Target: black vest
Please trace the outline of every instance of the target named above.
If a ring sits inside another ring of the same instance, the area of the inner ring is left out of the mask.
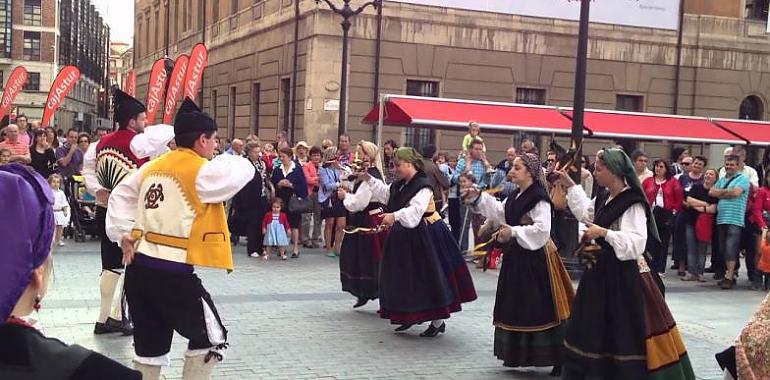
[[[550,205],[550,199],[544,188],[538,183],[534,183],[518,196],[521,189],[518,189],[508,197],[505,206],[505,215],[506,223],[512,226],[520,225],[521,221],[525,214],[532,210],[540,201],[547,201]]]
[[[386,211],[390,213],[394,212],[406,207],[411,199],[421,190],[425,188],[432,188],[424,172],[418,170],[417,174],[408,183],[402,179],[391,184],[390,190],[390,194],[387,206]]]
[[[595,201],[595,215],[593,223],[605,228],[609,228],[612,224],[620,218],[625,211],[636,203],[640,203],[643,205],[648,218],[650,217],[649,207],[647,207],[647,200],[641,195],[629,189],[626,189],[608,203],[605,203],[609,196],[609,191],[602,192],[597,197]],[[596,241],[605,248],[611,249],[610,245],[602,238]]]

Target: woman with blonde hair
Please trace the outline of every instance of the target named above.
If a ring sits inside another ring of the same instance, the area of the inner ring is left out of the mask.
[[[349,214],[346,220],[346,229],[349,233],[344,235],[340,251],[340,277],[342,285],[342,290],[348,292],[357,297],[357,302],[353,307],[361,307],[369,301],[378,298],[379,288],[379,262],[382,255],[382,249],[387,233],[383,231],[372,233],[379,225],[381,217],[387,198],[375,195],[368,182],[364,181],[360,174],[365,173],[379,180],[383,179],[381,168],[377,166],[378,158],[378,147],[373,143],[366,141],[361,141],[358,145],[357,153],[361,164],[353,175],[355,179],[352,191],[348,192],[343,188],[338,188],[337,195],[342,201]]]

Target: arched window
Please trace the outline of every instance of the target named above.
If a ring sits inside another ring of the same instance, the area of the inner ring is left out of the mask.
[[[764,106],[762,101],[759,97],[751,95],[745,98],[742,102],[740,106],[739,113],[739,118],[749,120],[762,120],[764,113]]]

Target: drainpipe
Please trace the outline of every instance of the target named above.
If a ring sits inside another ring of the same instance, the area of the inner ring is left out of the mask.
[[[680,85],[681,67],[682,46],[684,22],[684,0],[680,0],[679,11],[679,23],[677,39],[675,73],[674,93],[673,108],[673,114],[678,114],[679,108]]]

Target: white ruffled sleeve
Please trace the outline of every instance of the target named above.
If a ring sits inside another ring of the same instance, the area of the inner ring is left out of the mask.
[[[368,182],[362,182],[361,184],[355,193],[347,193],[344,198],[343,203],[346,209],[351,212],[359,212],[364,210],[368,205],[371,201],[372,197],[372,192]]]
[[[613,248],[618,259],[622,261],[635,260],[642,256],[646,247],[647,235],[647,223],[645,209],[643,204],[637,203],[633,205],[622,214],[619,221],[619,231],[609,230],[605,239]]]
[[[511,226],[512,233],[519,245],[528,250],[536,250],[544,247],[550,238],[552,218],[551,217],[551,207],[549,203],[545,201],[539,201],[527,214],[533,221],[533,225],[523,225]]]
[[[169,151],[168,144],[175,136],[173,126],[164,124],[156,124],[158,125],[147,126],[142,133],[138,134],[132,138],[130,145],[130,149],[137,158],[155,158]]]
[[[196,178],[196,188],[202,203],[218,203],[226,201],[230,199],[242,189],[247,183],[253,179],[256,170],[253,164],[246,158],[239,156],[223,154],[216,157],[205,164],[201,168]]]
[[[496,198],[485,192],[482,192],[477,203],[473,208],[474,211],[484,216],[486,220],[501,225],[506,223],[504,211],[504,202],[498,201]]]
[[[123,235],[130,233],[135,224],[135,215],[138,205],[138,200],[141,183],[142,174],[142,170],[148,166],[144,166],[132,174],[125,178],[111,191],[106,212],[105,223],[106,234],[111,241],[119,243]]]
[[[88,148],[84,156],[83,161],[82,173],[85,180],[86,189],[89,194],[96,196],[96,194],[99,190],[104,189],[99,183],[96,174],[96,166],[97,162],[96,155],[96,147],[97,143],[91,143]]]
[[[407,228],[413,228],[417,227],[423,218],[431,199],[433,196],[433,192],[431,188],[425,188],[421,190],[411,199],[406,207],[399,210],[394,213],[395,219],[398,222],[403,226]]]
[[[568,206],[570,210],[579,222],[592,222],[594,218],[595,208],[595,201],[588,198],[583,188],[579,185],[575,185],[568,189],[567,196]]]
[[[369,187],[371,192],[376,199],[380,200],[384,199],[385,201],[382,203],[386,203],[389,198],[390,194],[390,186],[384,183],[383,181],[373,177],[370,177],[366,182]]]

